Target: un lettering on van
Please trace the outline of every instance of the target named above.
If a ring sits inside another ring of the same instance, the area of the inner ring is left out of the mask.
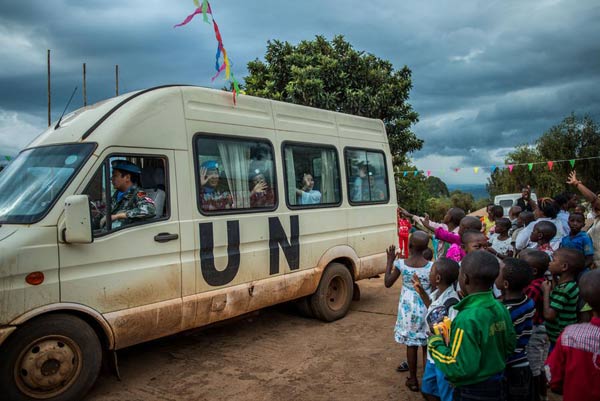
[[[202,276],[207,283],[212,286],[220,286],[225,285],[233,281],[238,272],[240,264],[240,229],[238,220],[227,221],[227,249],[228,259],[227,266],[222,270],[217,270],[214,261],[214,249],[213,222],[200,223],[200,255]],[[269,252],[270,256],[269,275],[279,274],[279,247],[283,250],[287,262],[291,270],[299,269],[300,256],[299,233],[299,220],[297,215],[290,217],[290,227],[291,231],[289,240],[278,217],[272,217],[268,218],[269,230]]]

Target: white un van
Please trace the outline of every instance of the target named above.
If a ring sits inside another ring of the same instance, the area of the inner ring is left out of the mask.
[[[114,361],[114,350],[219,321],[285,301],[298,300],[307,312],[326,322],[345,316],[354,293],[354,282],[385,272],[385,246],[396,242],[396,199],[391,158],[384,126],[381,121],[241,95],[233,107],[230,93],[188,86],[166,86],[123,95],[73,112],[34,140],[0,175],[0,393],[11,399],[80,400],[96,379],[103,356]],[[120,191],[122,180],[129,180],[132,186]]]
[[[494,204],[502,206],[504,210],[504,216],[509,216],[510,207],[517,206],[517,201],[522,197],[522,193],[514,193],[510,194],[506,194],[496,195],[494,198]],[[531,200],[537,203],[537,196],[535,193],[531,193]]]

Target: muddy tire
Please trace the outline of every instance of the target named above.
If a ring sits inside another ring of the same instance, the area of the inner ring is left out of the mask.
[[[310,306],[316,318],[328,322],[334,321],[343,317],[347,314],[353,297],[353,279],[347,267],[338,263],[331,263],[325,270],[321,278],[317,291],[310,298]]]
[[[44,316],[26,323],[10,336],[0,349],[0,392],[3,400],[41,400],[56,401],[81,400],[92,386],[98,376],[102,360],[102,351],[100,342],[94,330],[82,320],[71,315],[58,314]]]

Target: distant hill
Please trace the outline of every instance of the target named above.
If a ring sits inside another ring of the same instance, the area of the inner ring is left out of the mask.
[[[468,193],[472,194],[475,200],[489,198],[489,195],[486,189],[486,184],[447,184],[448,190],[451,192],[457,190]]]

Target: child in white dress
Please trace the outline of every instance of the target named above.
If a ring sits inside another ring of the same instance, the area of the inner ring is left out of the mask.
[[[417,364],[418,346],[423,347],[423,353],[427,344],[427,332],[428,328],[426,320],[427,309],[420,296],[413,285],[413,278],[417,278],[425,291],[429,292],[430,288],[429,277],[432,263],[424,258],[422,253],[428,247],[429,237],[425,232],[415,231],[409,239],[409,258],[395,260],[395,246],[390,246],[387,250],[387,264],[385,276],[385,285],[388,289],[396,282],[398,278],[402,277],[402,287],[398,310],[398,316],[394,331],[396,342],[407,345],[407,356],[410,374],[406,381],[406,386],[412,391],[419,391],[417,375]]]

